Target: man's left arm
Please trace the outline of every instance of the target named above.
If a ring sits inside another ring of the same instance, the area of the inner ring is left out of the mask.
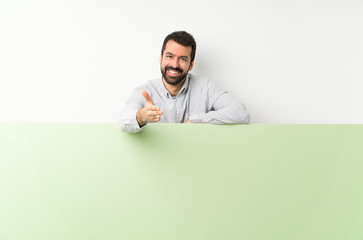
[[[189,117],[190,122],[210,123],[219,124],[228,124],[245,123],[249,123],[250,119],[250,116],[244,104],[243,104],[227,92],[222,90],[212,82],[208,80],[206,85],[208,109],[212,109],[209,112],[196,114]]]

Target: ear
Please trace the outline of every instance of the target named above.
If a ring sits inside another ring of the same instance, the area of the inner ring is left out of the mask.
[[[193,62],[191,62],[189,69],[189,71],[191,71],[194,65],[194,59]]]
[[[162,55],[160,55],[160,60],[159,61],[161,66],[162,60]]]

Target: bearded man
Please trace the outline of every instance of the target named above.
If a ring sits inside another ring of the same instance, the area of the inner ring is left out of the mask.
[[[161,77],[150,81],[136,88],[127,101],[124,108],[121,113],[119,124],[122,131],[131,132],[138,132],[148,123],[160,122],[163,123],[207,123],[222,124],[249,123],[250,118],[249,114],[244,105],[225,91],[222,90],[207,78],[196,76],[190,73],[193,67],[196,51],[196,43],[192,35],[184,31],[178,31],[170,34],[164,40],[161,52],[160,61]]]

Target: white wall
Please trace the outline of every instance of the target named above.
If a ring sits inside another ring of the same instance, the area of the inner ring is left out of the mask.
[[[299,1],[269,0],[242,1],[234,0],[216,1],[171,0],[137,1],[103,0],[96,1],[76,0],[18,0],[12,1],[0,0],[0,122],[116,122],[121,108],[134,87],[147,80],[160,76],[159,58],[162,41],[166,35],[175,30],[185,30],[193,34],[198,44],[194,73],[207,76],[245,103],[252,114],[252,123],[363,123],[362,103],[363,77],[363,0],[304,0]]]

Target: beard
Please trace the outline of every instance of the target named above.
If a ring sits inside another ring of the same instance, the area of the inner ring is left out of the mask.
[[[183,70],[179,68],[173,68],[169,66],[167,66],[163,69],[161,69],[161,72],[164,79],[168,84],[173,85],[177,85],[183,81],[184,81],[188,73],[188,71],[185,73],[183,73]],[[168,69],[181,73],[181,75],[177,77],[172,77],[168,76],[166,72],[167,72]]]

